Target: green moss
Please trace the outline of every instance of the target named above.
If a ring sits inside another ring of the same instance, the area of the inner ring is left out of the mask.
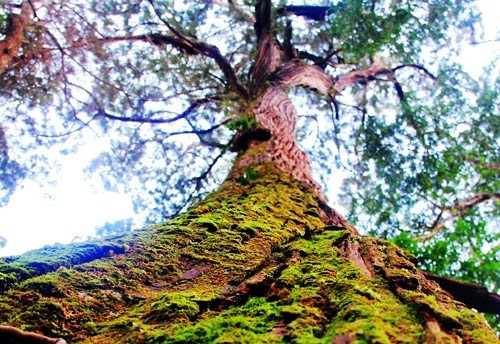
[[[30,307],[22,315],[22,324],[20,328],[26,331],[39,331],[48,336],[55,337],[63,337],[68,335],[68,330],[66,326],[66,315],[61,304],[57,302],[46,300],[41,300]],[[20,313],[17,318],[21,317]]]
[[[422,291],[423,282],[402,251],[383,241],[352,237],[348,231],[324,226],[317,211],[318,198],[291,177],[282,173],[269,164],[252,167],[259,177],[242,184],[235,181],[245,170],[236,168],[218,190],[176,219],[117,239],[116,246],[71,246],[46,251],[46,260],[32,254],[0,262],[0,288],[6,288],[0,299],[0,320],[4,323],[57,337],[61,336],[70,342],[105,343],[275,343],[284,342],[307,343],[332,343],[335,339],[363,343],[413,343],[423,341],[425,334],[424,321],[419,314],[425,308],[450,327],[449,331],[477,342],[486,342],[492,335],[480,325],[481,318],[450,302],[446,303],[442,296],[434,300]],[[345,246],[357,243],[361,255],[376,273],[369,277],[346,256]]]
[[[169,293],[162,295],[156,296],[153,300],[150,306],[150,310],[144,315],[145,322],[151,322],[162,323],[175,318],[186,319],[192,319],[201,311],[197,303],[193,301],[193,295],[187,295],[183,293]]]
[[[263,298],[251,298],[245,305],[240,308],[231,309],[192,325],[177,324],[167,330],[158,330],[144,338],[144,343],[233,343],[237,342],[250,343],[269,343],[276,342],[278,337],[271,333],[273,324],[279,317],[279,310],[275,303],[269,303]]]
[[[61,267],[68,267],[120,253],[124,253],[128,246],[128,242],[132,241],[134,237],[132,234],[127,236],[123,235],[103,240],[94,240],[90,242],[80,243],[74,243],[66,245],[57,244],[39,249],[30,251],[20,256],[0,258],[0,291],[4,291],[29,278],[54,271]]]

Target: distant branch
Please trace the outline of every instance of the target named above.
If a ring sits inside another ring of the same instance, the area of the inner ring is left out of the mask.
[[[229,61],[224,57],[216,46],[206,43],[197,41],[193,39],[188,39],[177,33],[178,37],[161,34],[153,34],[132,36],[114,37],[105,37],[89,42],[101,43],[124,42],[141,41],[150,43],[157,46],[166,45],[172,46],[189,55],[201,55],[209,57],[213,59],[219,67],[224,75],[229,89],[235,92],[246,100],[248,97],[246,90],[239,81]]]
[[[186,119],[188,124],[192,129],[192,134],[195,134],[203,145],[214,147],[222,149],[226,147],[226,145],[216,142],[206,140],[204,137],[207,134],[222,126],[222,125],[230,122],[229,118],[225,121],[205,130],[201,130],[196,128],[192,122],[188,119]]]
[[[283,6],[277,10],[277,14],[281,15],[291,13],[298,16],[302,16],[309,19],[316,21],[324,21],[328,12],[330,8],[329,6]]]
[[[430,232],[428,234],[416,237],[417,240],[425,240],[430,238],[439,233],[447,222],[455,220],[464,215],[465,212],[471,209],[479,204],[489,201],[496,201],[500,200],[500,193],[482,193],[472,196],[468,197],[456,202],[449,206],[442,207],[437,217],[434,221],[430,228]],[[449,217],[443,218],[443,217],[445,213],[450,213]]]
[[[407,68],[409,67],[417,69],[423,72],[429,77],[433,80],[435,80],[438,78],[432,74],[429,70],[422,66],[415,64],[403,64],[392,69],[393,72],[403,68]]]
[[[158,124],[171,123],[181,119],[185,118],[202,106],[206,104],[214,101],[218,99],[217,97],[211,97],[197,100],[190,105],[186,110],[176,116],[169,118],[157,118],[135,117],[130,117],[116,116],[108,113],[102,109],[98,110],[98,115],[109,119],[116,120],[124,122],[130,122],[143,123]]]
[[[166,134],[162,139],[166,139],[174,136],[185,135],[197,135],[198,137],[202,137],[202,136],[210,133],[224,125],[230,122],[230,120],[228,119],[224,121],[209,128],[205,129],[197,129],[193,127],[192,126],[192,130],[188,130],[178,131]],[[227,145],[209,142],[205,140],[200,140],[201,143],[214,147],[221,148],[225,148]]]
[[[477,41],[473,40],[472,42],[471,40],[471,45],[476,45],[488,43],[495,43],[500,41],[500,39],[490,39],[492,40]]]
[[[185,201],[173,215],[173,217],[177,216],[191,201],[195,195],[196,191],[199,191],[203,181],[204,181],[215,165],[220,158],[226,153],[225,150],[221,150],[217,156],[212,161],[204,171],[197,177],[190,179],[189,182],[194,182],[195,187],[194,188],[186,199]]]
[[[479,161],[479,160],[468,157],[466,157],[465,160],[481,167],[490,169],[495,170],[500,170],[500,164],[498,163],[492,163]]]

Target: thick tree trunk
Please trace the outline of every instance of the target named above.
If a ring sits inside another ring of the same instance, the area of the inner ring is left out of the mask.
[[[312,189],[267,161],[248,166],[249,157],[263,155],[271,141],[253,144],[239,159],[227,179],[217,191],[174,220],[109,241],[49,248],[5,261],[0,267],[0,323],[55,338],[61,337],[70,342],[105,343],[229,343],[244,342],[251,343],[289,341],[305,343],[349,343],[357,341],[375,343],[407,342],[452,343],[495,343],[497,339],[480,315],[454,300],[434,282],[425,278],[403,251],[385,241],[353,235],[341,225],[325,225],[322,220],[319,197]],[[13,332],[0,326],[0,342]],[[20,340],[15,343],[33,342]]]

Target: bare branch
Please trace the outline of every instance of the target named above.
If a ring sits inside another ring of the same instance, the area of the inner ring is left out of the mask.
[[[342,68],[349,67],[349,64],[339,63],[335,63],[329,59],[341,52],[341,50],[339,49],[329,51],[325,57],[318,56],[307,51],[299,51],[298,56],[302,59],[309,60],[322,69],[326,69],[326,66],[330,66],[334,68]]]
[[[181,119],[185,118],[195,111],[203,105],[210,103],[218,99],[218,97],[208,97],[203,99],[197,100],[190,105],[186,110],[174,117],[170,118],[157,118],[135,117],[128,117],[116,116],[108,113],[102,109],[99,108],[98,115],[109,119],[116,120],[124,122],[130,122],[143,123],[158,124],[171,123]]]
[[[316,89],[323,94],[338,95],[346,88],[357,83],[364,83],[375,80],[375,77],[382,74],[392,74],[392,70],[383,64],[376,62],[366,69],[352,71],[342,76],[335,80],[318,67],[302,63],[296,60],[287,64],[279,70],[276,76],[276,82],[289,87],[299,85],[304,85]]]
[[[463,216],[465,212],[471,209],[479,204],[489,201],[496,201],[500,200],[500,193],[482,193],[476,195],[465,198],[456,202],[449,206],[442,207],[438,216],[434,221],[432,225],[428,234],[416,237],[415,240],[424,240],[428,239],[432,237],[441,231],[447,222],[455,220]],[[450,213],[449,217],[443,218],[443,214],[446,212]]]
[[[372,81],[377,75],[390,74],[392,73],[392,70],[388,67],[380,62],[376,61],[372,65],[365,69],[361,70],[356,70],[352,71],[347,74],[340,77],[335,81],[333,86],[335,94],[340,94],[344,89],[357,83],[364,82]]]
[[[286,26],[284,34],[283,47],[284,52],[287,60],[290,60],[296,57],[296,52],[294,48],[292,43],[293,29],[291,20],[287,20],[286,22]]]
[[[161,20],[174,35],[174,37],[163,35],[154,35],[158,38],[161,38],[161,44],[169,44],[187,52],[189,54],[195,55],[200,54],[212,58],[217,64],[225,76],[229,89],[235,92],[244,99],[248,99],[248,95],[246,90],[239,81],[229,61],[224,57],[216,46],[203,42],[198,41],[194,38],[188,38],[173,28],[168,21],[164,20],[159,12],[154,5],[153,0],[149,0],[149,2],[160,20]]]
[[[282,59],[282,54],[280,48],[274,40],[272,29],[272,5],[271,0],[258,0],[255,7],[256,18],[256,22],[254,26],[258,42],[258,51],[256,59],[251,69],[250,80],[251,91],[255,93],[261,83],[273,72],[281,65]]]
[[[226,78],[227,84],[229,89],[236,92],[241,97],[247,99],[248,97],[246,89],[240,83],[229,61],[222,55],[217,47],[213,45],[184,38],[179,38],[163,34],[150,34],[146,35],[129,36],[115,37],[107,37],[85,42],[81,44],[96,43],[131,42],[136,41],[148,42],[154,45],[160,46],[163,45],[170,45],[189,55],[203,55],[212,58],[217,64]]]
[[[190,194],[186,199],[186,200],[173,215],[173,217],[179,215],[182,210],[191,202],[197,190],[200,190],[200,187],[217,162],[221,157],[225,155],[226,152],[222,149],[217,156],[215,158],[208,166],[206,170],[204,171],[197,177],[190,179],[189,182],[193,182],[195,183],[195,187],[194,188]]]
[[[471,41],[471,45],[478,45],[488,43],[495,43],[500,41],[500,39],[489,39],[491,40],[478,41],[474,41],[476,40]]]
[[[198,129],[191,127],[193,128],[192,130],[188,130],[178,131],[166,134],[162,139],[166,139],[174,136],[185,135],[196,135],[199,137],[201,137],[213,131],[230,122],[230,120],[228,119],[224,121],[209,128],[205,129]],[[228,144],[221,144],[205,141],[207,140],[201,140],[200,138],[200,142],[209,146],[219,148],[224,148],[228,146]]]
[[[479,161],[473,158],[467,157],[466,156],[465,160],[481,167],[490,169],[495,170],[500,170],[500,164],[498,163],[492,163]]]
[[[302,63],[299,61],[295,60],[288,63],[282,68],[278,72],[276,76],[276,82],[282,85],[289,87],[300,85],[308,86],[317,90],[323,94],[329,94],[332,88],[334,82],[333,78],[320,69],[319,67]]]
[[[211,132],[220,127],[224,124],[228,123],[230,120],[228,119],[210,128],[203,130],[197,129],[193,123],[188,119],[186,119],[187,122],[192,129],[192,134],[195,134],[198,138],[201,144],[212,147],[214,147],[222,149],[226,147],[226,145],[217,142],[209,141],[204,138],[204,134],[205,135]]]
[[[258,0],[255,6],[256,20],[254,27],[259,42],[266,36],[272,36],[272,4],[271,0]]]
[[[405,65],[401,65],[394,68],[391,70],[394,72],[400,69],[409,67],[417,69],[423,72],[429,77],[433,80],[435,80],[438,78],[432,74],[429,70],[422,66],[415,64],[403,64]]]

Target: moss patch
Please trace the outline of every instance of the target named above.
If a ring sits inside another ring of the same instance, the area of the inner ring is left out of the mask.
[[[442,335],[461,336],[465,342],[492,343],[497,338],[481,324],[482,319],[440,294],[432,298],[433,293],[403,252],[386,242],[352,236],[348,231],[324,225],[319,218],[317,197],[293,178],[266,164],[251,167],[260,176],[243,183],[235,181],[245,171],[234,170],[218,190],[174,220],[103,243],[51,248],[0,262],[0,322],[55,337],[63,337],[70,342],[97,343],[275,343],[284,342],[307,343],[412,343],[423,341],[429,333],[425,312],[442,323]],[[363,270],[346,256],[346,247],[355,247],[366,266]]]

